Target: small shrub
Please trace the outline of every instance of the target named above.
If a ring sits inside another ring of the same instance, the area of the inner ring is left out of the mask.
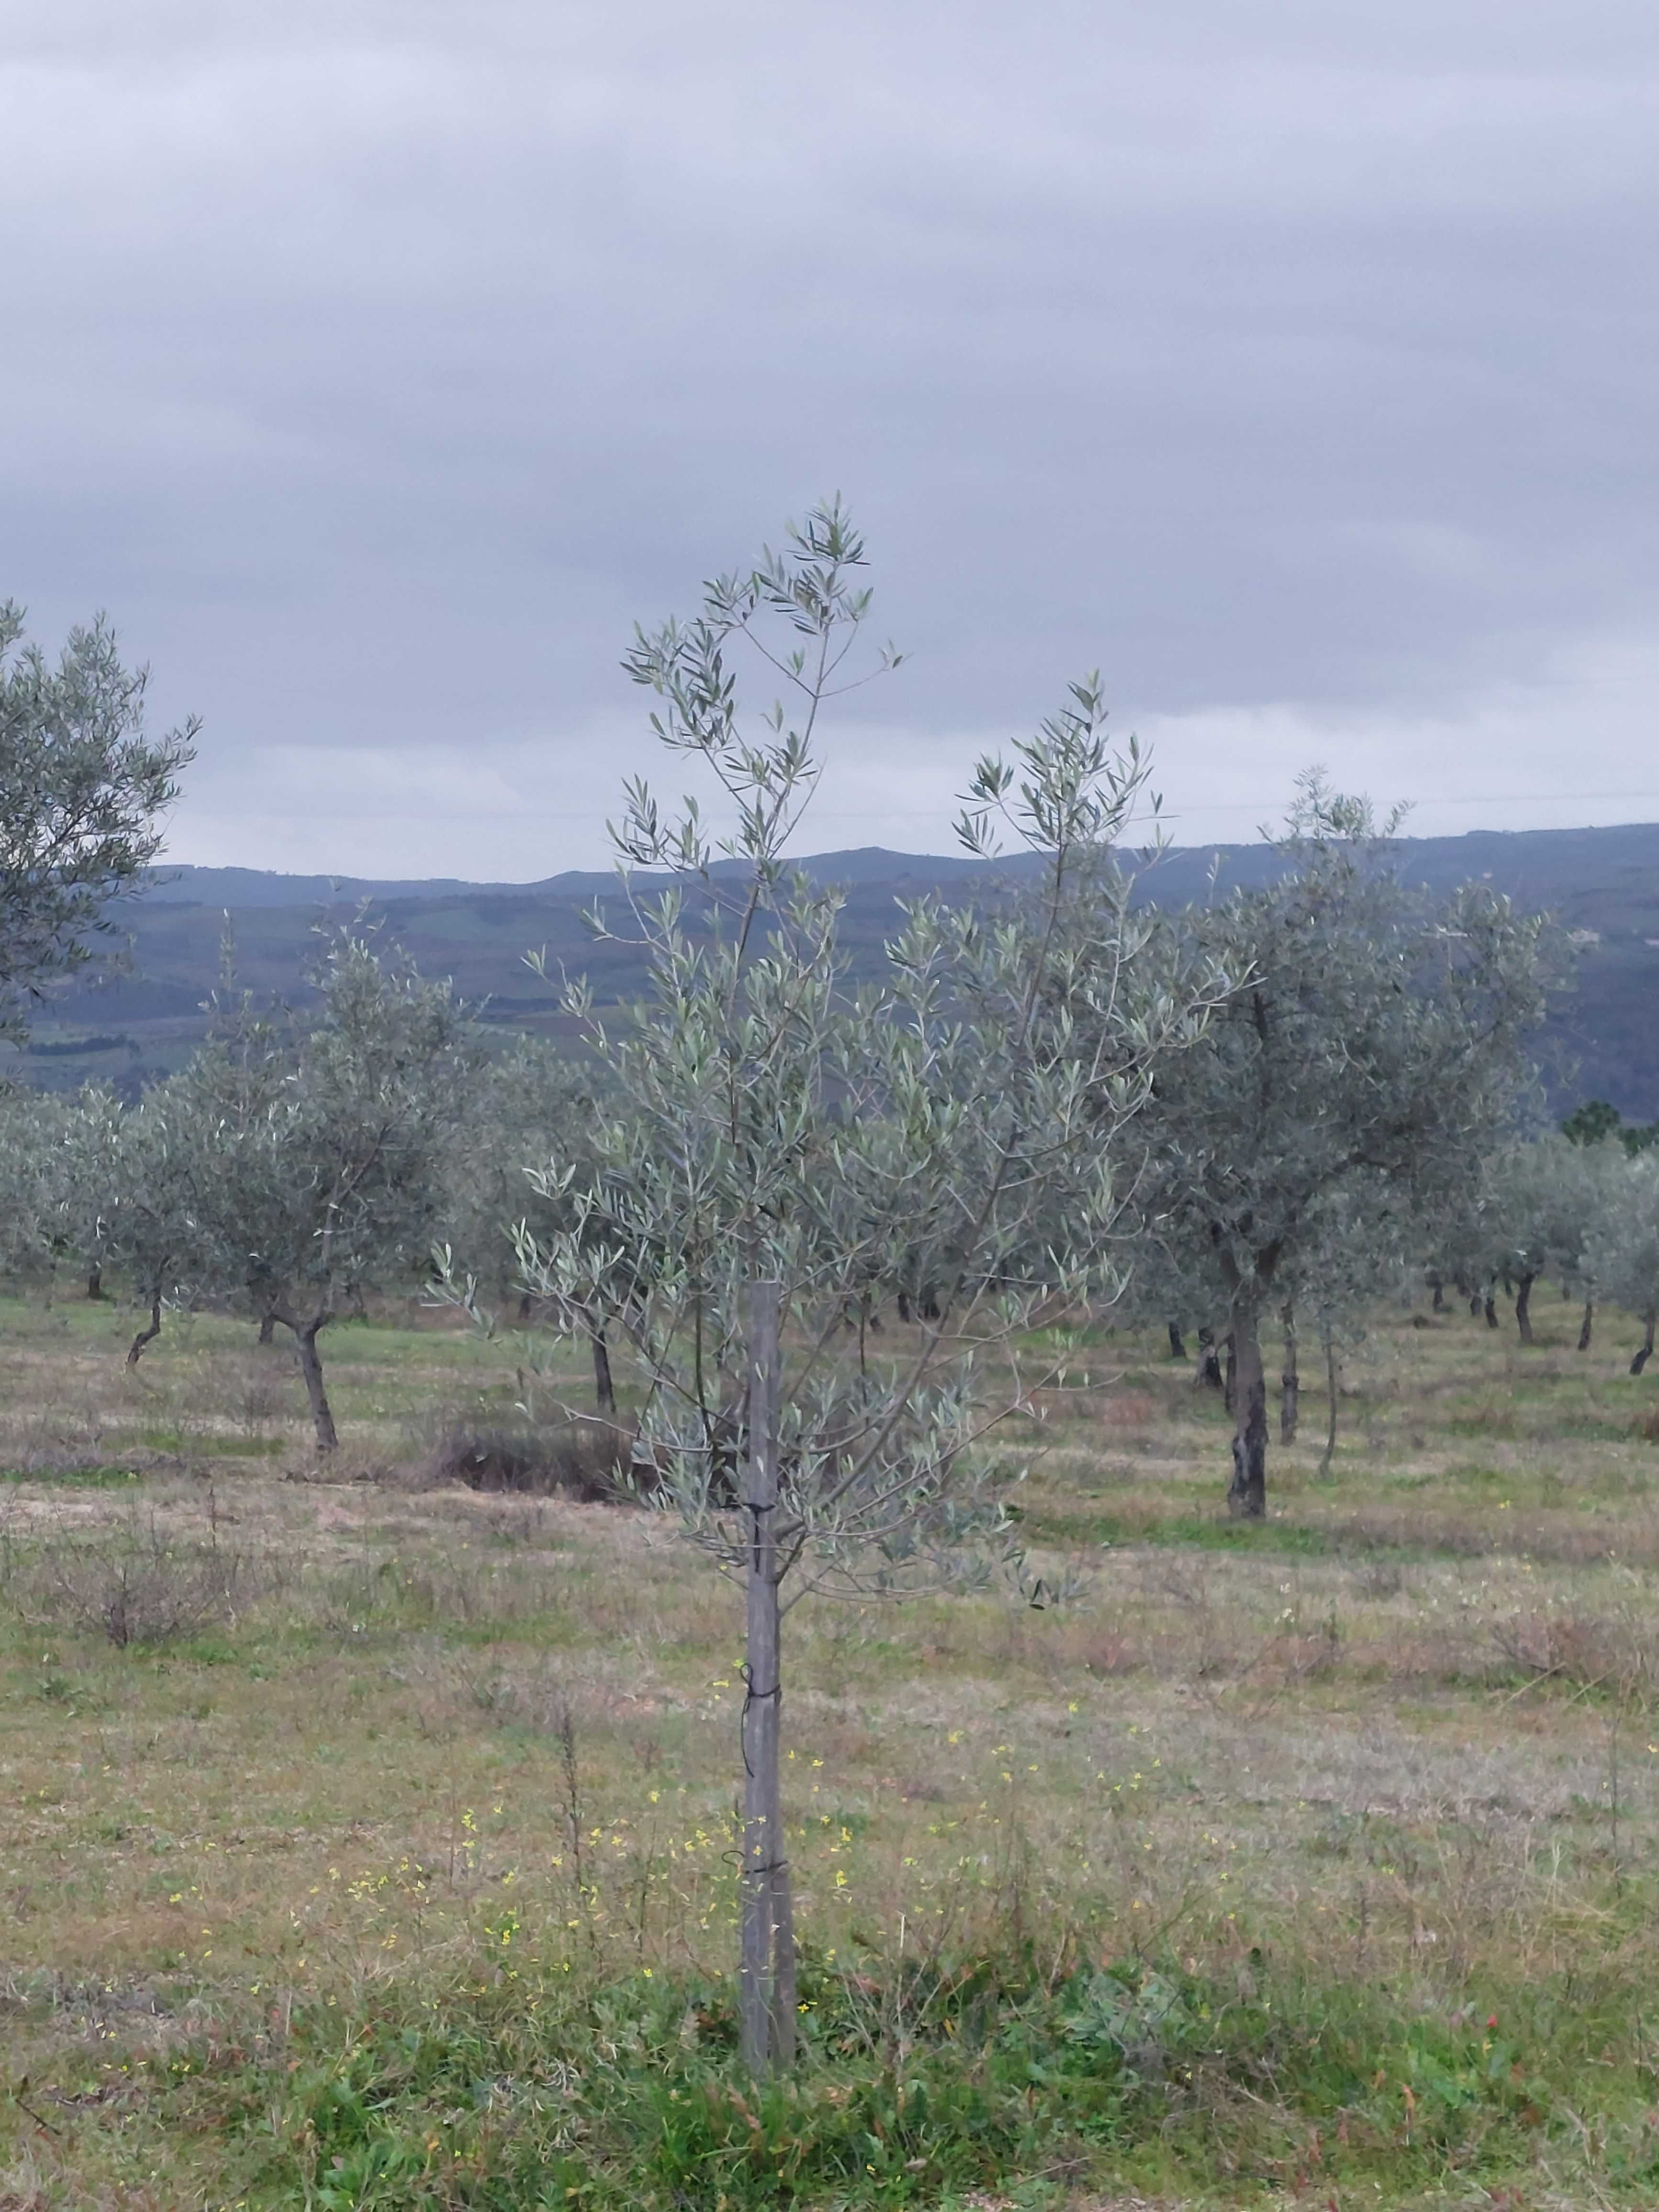
[[[1582,1690],[1601,1689],[1644,1705],[1655,1693],[1656,1658],[1645,1638],[1626,1621],[1595,1616],[1558,1607],[1519,1613],[1494,1624],[1490,1636],[1498,1652],[1509,1665],[1539,1680],[1557,1680]]]
[[[293,1362],[266,1353],[246,1353],[228,1365],[228,1397],[234,1416],[246,1438],[262,1440],[270,1426],[289,1412],[295,1403]]]
[[[1357,1571],[1355,1579],[1357,1588],[1364,1596],[1379,1600],[1398,1595],[1404,1585],[1404,1575],[1401,1565],[1395,1560],[1384,1558],[1367,1563]]]
[[[428,1479],[437,1482],[459,1482],[477,1491],[564,1496],[580,1502],[618,1502],[629,1497],[633,1440],[628,1431],[605,1423],[573,1423],[546,1430],[530,1425],[456,1419],[447,1425],[428,1468]]]
[[[60,1536],[46,1541],[12,1586],[13,1601],[31,1623],[96,1630],[118,1647],[165,1644],[227,1620],[253,1595],[253,1579],[246,1557],[213,1542],[171,1538],[154,1523],[135,1518],[124,1526],[94,1535]]]

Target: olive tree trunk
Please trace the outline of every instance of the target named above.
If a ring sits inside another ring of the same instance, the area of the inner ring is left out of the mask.
[[[738,1999],[744,2058],[757,2076],[789,2066],[795,2053],[795,1959],[789,1871],[785,1849],[781,1784],[781,1702],[780,1571],[776,1530],[778,1503],[777,1419],[780,1384],[780,1285],[767,1280],[750,1285],[748,1445],[742,1492],[747,1529],[745,1692],[742,1725],[745,1789]]]
[[[597,1411],[602,1415],[611,1416],[615,1414],[616,1402],[607,1340],[604,1325],[589,1321],[587,1328],[590,1342]]]
[[[161,1300],[158,1297],[151,1301],[149,1325],[136,1334],[126,1355],[125,1365],[130,1369],[136,1368],[146,1346],[161,1334]]]
[[[1281,1372],[1280,1440],[1285,1445],[1295,1442],[1299,1421],[1299,1388],[1298,1342],[1293,1305],[1287,1302],[1283,1309],[1284,1362]]]
[[[1230,1509],[1236,1517],[1257,1518],[1265,1516],[1267,1433],[1266,1383],[1259,1334],[1259,1316],[1254,1299],[1245,1298],[1235,1305],[1230,1337],[1234,1378],[1235,1431],[1232,1448],[1233,1473],[1227,1496]]]
[[[1334,1331],[1328,1325],[1322,1327],[1321,1335],[1325,1360],[1328,1403],[1327,1437],[1318,1471],[1322,1478],[1331,1474],[1337,1438],[1339,1388],[1338,1365]]]
[[[1594,1297],[1590,1296],[1585,1299],[1577,1346],[1579,1352],[1587,1352],[1592,1346],[1595,1305]]]
[[[322,1366],[317,1346],[318,1335],[331,1316],[325,1314],[304,1323],[289,1322],[295,1339],[301,1368],[304,1378],[315,1431],[317,1449],[320,1453],[331,1452],[337,1447],[337,1433],[326,1392]]]
[[[1650,1308],[1644,1315],[1644,1333],[1643,1343],[1632,1360],[1629,1371],[1632,1376],[1642,1375],[1655,1349],[1656,1322],[1659,1318],[1654,1309]]]
[[[1166,1323],[1170,1357],[1173,1360],[1184,1361],[1187,1356],[1182,1331],[1179,1322],[1171,1321]]]
[[[1536,1277],[1532,1273],[1522,1273],[1519,1278],[1515,1296],[1515,1312],[1521,1341],[1528,1346],[1534,1341],[1530,1314],[1530,1297]]]

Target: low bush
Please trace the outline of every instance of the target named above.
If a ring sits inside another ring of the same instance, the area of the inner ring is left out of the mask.
[[[230,1617],[255,1594],[255,1578],[246,1555],[210,1540],[176,1538],[136,1513],[121,1524],[94,1534],[57,1534],[15,1556],[8,1593],[15,1608],[33,1626],[65,1626],[101,1633],[118,1647],[158,1644],[193,1635]]]
[[[477,1491],[564,1496],[580,1502],[614,1502],[631,1496],[629,1480],[634,1441],[629,1431],[605,1422],[571,1422],[544,1427],[530,1424],[455,1419],[446,1425],[424,1473],[434,1482],[459,1482]]]

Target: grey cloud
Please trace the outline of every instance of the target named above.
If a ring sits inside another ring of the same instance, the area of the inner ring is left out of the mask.
[[[102,602],[155,665],[161,702],[203,710],[210,734],[175,840],[185,856],[402,872],[459,841],[511,848],[494,875],[590,862],[620,773],[646,757],[614,660],[633,617],[665,612],[821,490],[845,489],[871,531],[884,620],[917,654],[845,756],[894,842],[938,842],[918,780],[951,780],[975,743],[1043,712],[1075,669],[1098,662],[1125,716],[1160,728],[1166,782],[1194,805],[1244,758],[1266,813],[1321,736],[1332,758],[1433,767],[1446,729],[1465,732],[1458,791],[1519,791],[1505,757],[1540,726],[1516,690],[1540,686],[1618,768],[1656,628],[1654,197],[1659,162],[1659,21],[1618,1],[1370,4],[859,4],[831,13],[746,4],[159,5],[34,7],[0,70],[0,179],[16,321],[0,362],[0,476],[13,589],[48,630]],[[1559,819],[1589,787],[1562,763]]]

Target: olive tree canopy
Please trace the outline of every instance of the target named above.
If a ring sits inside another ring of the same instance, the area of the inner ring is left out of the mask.
[[[1348,1219],[1369,1188],[1389,1205],[1426,1208],[1474,1185],[1481,1157],[1506,1129],[1528,1071],[1527,1044],[1543,1012],[1550,971],[1548,926],[1479,884],[1437,898],[1406,883],[1389,860],[1388,826],[1377,828],[1365,803],[1332,793],[1317,770],[1304,777],[1279,880],[1175,918],[1170,926],[1243,981],[1193,1048],[1157,1067],[1145,1127],[1153,1168],[1142,1204],[1215,1279],[1231,1328],[1238,1375],[1231,1504],[1246,1516],[1265,1512],[1267,1423],[1260,1333],[1263,1319],[1322,1243],[1337,1200]]]
[[[156,738],[145,735],[143,712],[148,672],[123,665],[114,635],[102,617],[72,631],[56,664],[24,636],[22,609],[0,602],[0,1034],[18,1035],[29,1002],[52,978],[69,973],[93,957],[87,937],[106,927],[109,900],[139,885],[161,843],[161,817],[177,793],[177,772],[194,756],[194,720]]]
[[[198,1262],[217,1292],[293,1333],[321,1451],[337,1442],[317,1341],[353,1293],[399,1278],[416,1279],[441,1224],[443,1155],[460,1137],[478,1049],[447,981],[425,979],[396,951],[382,952],[358,927],[325,934],[314,975],[320,1005],[294,1035],[239,1013],[195,1065],[191,1110],[203,1149]]]

